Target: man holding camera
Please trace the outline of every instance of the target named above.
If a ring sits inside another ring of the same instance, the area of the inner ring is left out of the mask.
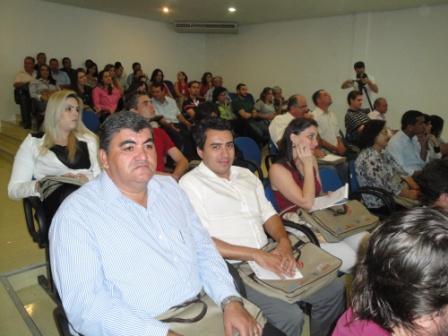
[[[343,82],[341,86],[342,89],[348,89],[346,88],[354,89],[362,93],[364,97],[363,101],[364,101],[362,108],[367,108],[371,111],[374,111],[373,105],[372,92],[378,93],[378,86],[375,82],[373,76],[368,76],[365,71],[365,64],[363,61],[359,61],[354,64],[354,68],[356,75],[356,79],[348,79]]]

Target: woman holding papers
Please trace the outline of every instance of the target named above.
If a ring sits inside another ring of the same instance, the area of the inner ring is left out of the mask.
[[[318,145],[317,135],[318,137],[317,124],[313,119],[299,118],[291,121],[285,130],[282,138],[279,144],[279,156],[277,161],[271,167],[269,174],[270,181],[272,186],[279,210],[284,212],[294,210],[300,208],[306,211],[312,208],[316,197],[321,193],[321,184],[316,160],[313,155],[313,151]],[[341,271],[349,273],[356,262],[357,256],[357,252],[360,242],[368,232],[361,232],[336,243],[321,242],[321,247],[328,252],[341,259],[343,263],[341,267]]]
[[[386,148],[389,138],[387,129],[383,120],[370,120],[365,126],[358,139],[358,144],[362,150],[355,161],[355,168],[358,182],[360,186],[381,188],[395,195],[414,200],[417,200],[420,194],[419,187],[412,177],[407,174],[384,149]],[[385,206],[382,200],[370,195],[364,195],[363,198],[368,208],[376,208],[378,213],[382,210]]]
[[[13,199],[19,199],[34,196],[44,198],[41,188],[43,179],[48,176],[64,176],[73,179],[73,184],[63,184],[44,199],[44,205],[50,219],[64,198],[79,185],[91,179],[100,173],[100,169],[97,158],[97,137],[87,129],[81,121],[82,101],[73,91],[64,90],[54,93],[49,99],[45,113],[44,126],[45,133],[29,134],[22,143],[15,157],[11,176],[8,187],[8,196]]]

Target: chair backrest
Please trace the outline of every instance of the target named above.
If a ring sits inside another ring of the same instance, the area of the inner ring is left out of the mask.
[[[279,209],[277,203],[275,199],[274,193],[270,184],[269,181],[265,181],[264,186],[264,192],[266,197],[271,203],[277,212],[279,212]]]
[[[94,133],[96,133],[98,131],[100,124],[99,119],[96,114],[92,111],[88,110],[84,110],[82,116],[82,120],[84,124],[88,129]]]
[[[40,248],[44,248],[48,247],[48,232],[50,224],[48,222],[46,214],[42,203],[38,197],[29,197],[23,199],[23,204],[25,217],[28,231],[30,234],[34,242],[36,242]]]
[[[359,189],[359,185],[356,174],[355,165],[355,160],[351,160],[348,162],[349,176],[349,183],[350,193],[355,192],[357,192]]]
[[[252,139],[248,137],[238,137],[233,140],[235,144],[242,153],[243,156],[245,160],[247,160],[251,161],[257,165],[259,168],[261,165],[261,152],[256,142]]]
[[[322,186],[322,190],[323,192],[334,191],[338,189],[343,186],[343,185],[339,177],[335,168],[334,167],[326,166],[321,166],[323,167],[319,167],[319,173],[321,178]]]

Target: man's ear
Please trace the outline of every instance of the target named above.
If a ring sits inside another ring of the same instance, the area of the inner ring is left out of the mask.
[[[201,159],[202,161],[203,159],[203,152],[198,146],[196,149],[197,153]]]
[[[109,168],[108,162],[107,155],[106,151],[104,149],[100,149],[99,152],[99,156],[100,164],[102,168],[107,169]]]

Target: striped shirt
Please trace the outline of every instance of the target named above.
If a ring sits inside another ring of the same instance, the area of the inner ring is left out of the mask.
[[[52,273],[72,328],[77,332],[88,335],[166,335],[170,327],[154,318],[170,308],[195,296],[202,288],[218,304],[228,296],[237,294],[225,264],[199,220],[186,196],[170,177],[154,176],[148,184],[148,201],[146,209],[125,197],[104,171],[100,176],[69,196],[59,208],[50,228],[50,250]]]

